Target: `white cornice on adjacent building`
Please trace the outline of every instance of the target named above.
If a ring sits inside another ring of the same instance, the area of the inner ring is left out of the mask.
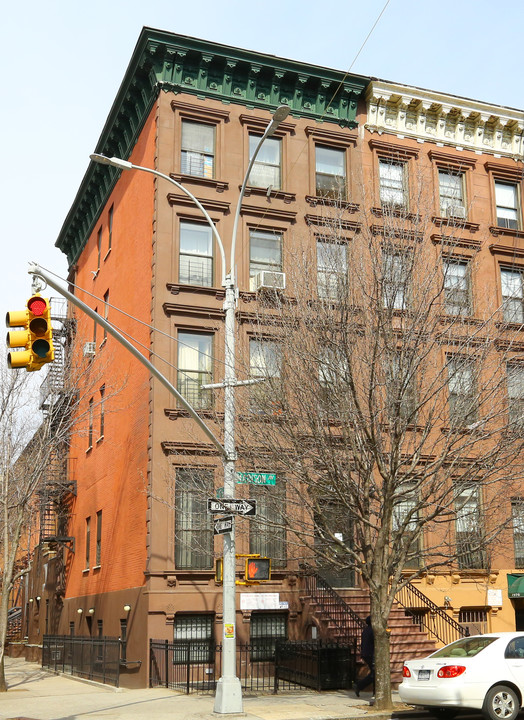
[[[459,150],[470,150],[479,154],[486,153],[496,156],[509,157],[522,161],[524,157],[524,112],[518,110],[403,85],[376,80],[370,83],[366,92],[367,114],[366,128],[371,132],[393,134],[398,137],[414,138],[419,142],[430,142],[440,146],[451,146]]]

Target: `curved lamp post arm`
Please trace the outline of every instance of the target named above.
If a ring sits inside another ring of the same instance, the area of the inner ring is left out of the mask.
[[[142,166],[136,165],[128,161],[115,157],[110,158],[98,153],[94,153],[90,155],[90,159],[96,163],[111,166],[122,170],[137,169],[152,174],[171,183],[188,196],[195,204],[202,213],[210,227],[215,238],[221,256],[222,272],[222,286],[226,285],[226,262],[224,246],[215,224],[199,200],[186,188],[168,175],[154,169]]]

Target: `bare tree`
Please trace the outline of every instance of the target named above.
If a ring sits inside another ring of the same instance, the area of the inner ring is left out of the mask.
[[[90,433],[94,408],[85,401],[99,385],[104,369],[101,362],[95,365],[85,360],[72,346],[67,351],[67,362],[60,376],[60,383],[55,392],[49,395],[45,413],[41,413],[38,403],[38,380],[42,381],[42,373],[37,377],[22,370],[8,370],[5,358],[0,364],[0,554],[1,573],[0,578],[0,691],[7,691],[4,670],[4,652],[8,626],[8,612],[13,592],[23,576],[30,571],[42,519],[42,512],[48,510],[44,505],[49,489],[58,500],[65,495],[68,487],[68,477],[65,471],[56,473],[57,462],[62,469],[68,452],[71,433]],[[106,382],[104,399],[107,412],[108,400],[119,392],[119,387],[108,387]]]
[[[265,378],[239,410],[240,461],[246,469],[277,471],[286,488],[286,528],[288,543],[294,542],[293,555],[338,572],[358,572],[370,592],[371,615],[376,641],[376,701],[379,708],[391,707],[388,619],[397,591],[408,582],[436,567],[488,568],[493,543],[510,521],[509,499],[523,478],[524,406],[524,367],[517,356],[522,347],[515,336],[517,318],[509,296],[500,308],[494,290],[481,287],[478,272],[491,257],[479,240],[465,242],[460,221],[444,221],[437,234],[430,213],[411,214],[387,201],[382,207],[351,215],[338,203],[325,204],[322,225],[287,259],[288,287],[285,298],[275,293],[259,297],[259,309],[247,351],[245,373]],[[281,504],[266,514],[266,526],[280,526]],[[424,205],[422,188],[416,207]]]

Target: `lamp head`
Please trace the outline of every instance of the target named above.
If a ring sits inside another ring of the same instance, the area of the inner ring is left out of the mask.
[[[90,155],[90,158],[93,162],[104,165],[108,165],[120,169],[133,169],[133,164],[120,158],[114,157],[110,158],[98,153],[94,153]]]

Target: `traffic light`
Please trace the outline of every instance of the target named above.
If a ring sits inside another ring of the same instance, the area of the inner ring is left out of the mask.
[[[253,582],[260,581],[267,581],[271,579],[271,562],[270,558],[247,558],[245,565],[245,580]]]
[[[48,300],[36,294],[27,301],[27,309],[22,311],[14,311],[6,313],[6,326],[20,329],[8,331],[6,340],[8,348],[21,348],[13,352],[8,353],[8,367],[12,369],[24,368],[28,371],[40,370],[43,365],[54,360],[54,354],[50,305]]]

